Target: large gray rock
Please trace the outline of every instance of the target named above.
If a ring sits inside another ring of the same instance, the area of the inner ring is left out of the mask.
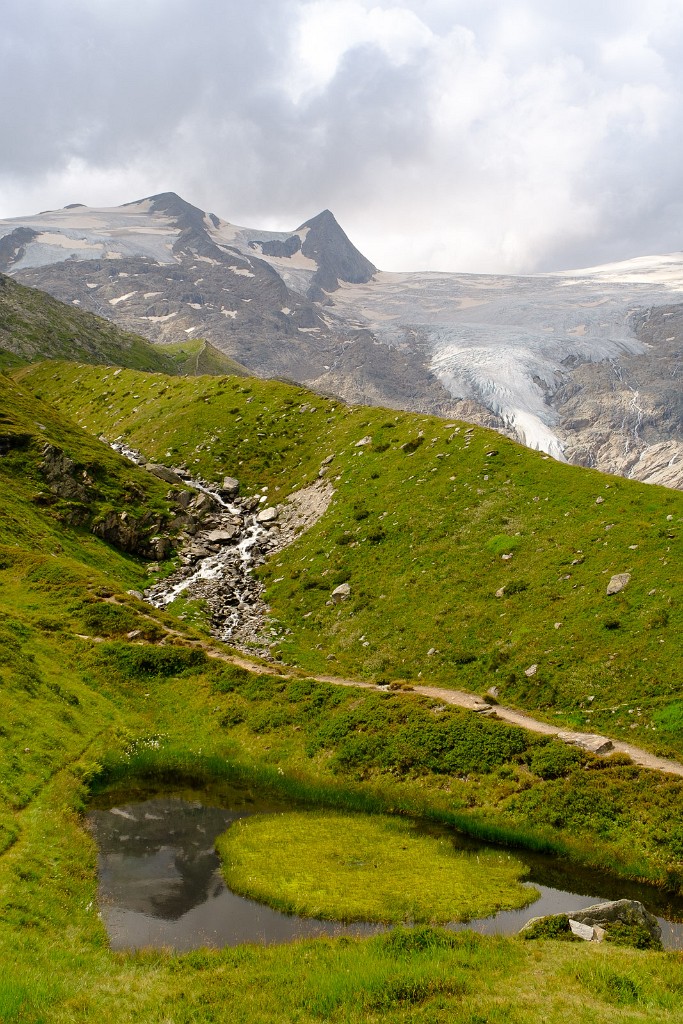
[[[199,515],[204,516],[211,512],[217,511],[219,507],[219,504],[213,496],[205,492],[200,492],[192,502],[192,506]]]
[[[332,601],[336,604],[349,599],[351,591],[350,584],[346,582],[340,585],[332,591],[331,596]]]
[[[232,497],[238,494],[240,486],[239,482],[236,478],[229,476],[225,476],[220,491],[221,497]]]
[[[617,922],[626,925],[639,925],[645,927],[655,941],[661,941],[661,930],[656,917],[647,911],[641,902],[626,899],[597,904],[571,914],[572,919],[582,924],[595,926],[599,926],[609,931],[609,925]]]
[[[171,469],[161,464],[147,463],[146,469],[160,479],[170,484],[184,486],[184,481]]]
[[[644,908],[643,904],[637,901],[624,899],[597,904],[566,914],[559,914],[530,918],[519,931],[527,938],[562,938],[564,933],[571,933],[575,936],[586,941],[602,942],[605,938],[609,939],[611,929],[620,942],[629,942],[628,932],[631,928],[630,943],[640,948],[661,948],[661,931],[657,919]],[[646,934],[649,938],[644,940]]]
[[[569,926],[572,933],[585,941],[593,941],[595,937],[593,926],[578,921],[572,918],[569,918]]]
[[[608,584],[606,593],[609,596],[616,594],[624,590],[631,578],[630,573],[620,573],[612,576]]]
[[[221,544],[228,543],[234,540],[239,533],[239,528],[230,526],[226,528],[211,530],[204,535],[204,539],[208,542],[214,544]]]
[[[262,509],[257,515],[256,520],[258,524],[267,526],[273,524],[277,521],[279,514],[277,508],[273,507]]]
[[[595,734],[590,734],[574,732],[558,732],[558,738],[564,742],[598,755],[603,755],[613,750],[613,745],[612,741],[605,737]]]

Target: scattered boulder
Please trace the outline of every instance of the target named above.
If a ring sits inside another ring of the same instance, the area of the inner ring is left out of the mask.
[[[241,506],[244,512],[249,513],[256,511],[259,507],[260,499],[259,495],[252,495],[251,497],[242,499]]]
[[[193,492],[188,490],[182,490],[176,497],[176,502],[181,508],[186,509],[190,506],[194,496]]]
[[[526,677],[533,677],[537,673],[538,669],[538,664],[533,664],[523,671]]]
[[[641,902],[623,899],[594,905],[579,911],[572,911],[571,915],[561,914],[531,918],[519,932],[526,939],[548,938],[569,941],[580,940],[598,942],[607,941],[622,945],[628,945],[643,949],[661,949],[661,930],[656,918],[645,909]]]
[[[505,592],[505,586],[500,587],[495,593],[496,598],[501,598],[504,596]]]
[[[208,543],[217,544],[231,543],[239,533],[238,527],[229,527],[227,528],[211,530],[202,536]]]
[[[238,494],[240,487],[239,481],[235,478],[230,476],[225,476],[223,482],[223,483],[219,491],[222,497],[227,498],[233,497]]]
[[[258,512],[256,519],[260,525],[268,526],[274,524],[278,519],[279,513],[276,507],[268,507]]]
[[[372,443],[372,439],[371,436],[367,435],[355,443],[355,447],[361,447],[366,446]]]
[[[151,463],[147,463],[146,469],[158,478],[170,484],[181,485],[185,482],[173,470],[161,464]]]
[[[200,492],[192,502],[193,507],[196,512],[201,515],[205,515],[216,510],[220,507],[219,504],[213,496],[205,492]]]
[[[331,596],[332,601],[336,604],[349,599],[351,591],[350,584],[346,582],[340,585],[332,591]]]
[[[608,753],[613,750],[613,745],[612,741],[605,737],[596,734],[592,734],[573,732],[559,732],[557,735],[560,740],[570,745],[578,747],[591,753],[598,755],[603,755]]]
[[[620,573],[612,576],[608,584],[606,592],[608,596],[616,594],[624,590],[631,578],[631,573]]]

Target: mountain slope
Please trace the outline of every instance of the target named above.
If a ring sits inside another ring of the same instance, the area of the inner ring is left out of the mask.
[[[601,728],[679,754],[683,737],[651,729],[660,713],[676,705],[681,653],[677,638],[683,629],[680,573],[683,494],[564,465],[479,427],[372,408],[347,408],[285,385],[240,379],[148,379],[129,370],[108,379],[96,368],[43,365],[19,371],[24,384],[77,415],[79,424],[112,440],[121,434],[149,458],[182,460],[211,480],[228,471],[249,491],[265,488],[271,502],[325,477],[336,491],[325,515],[284,554],[261,570],[273,619],[269,638],[274,655],[319,673],[329,669],[358,678],[431,682],[481,693],[496,685],[502,700],[577,726]],[[622,573],[630,576],[624,591],[608,596],[609,581]],[[351,585],[349,600],[332,602],[331,592],[344,581]]]
[[[80,360],[84,362],[105,363],[151,371],[174,372],[174,361],[138,335],[125,332],[103,319],[80,309],[68,306],[35,289],[25,287],[5,275],[0,273],[0,357],[14,357],[14,361],[33,361],[47,358]]]
[[[287,378],[352,401],[460,417],[492,427],[554,457],[675,488],[683,485],[683,423],[680,398],[683,255],[677,254],[564,273],[520,277],[448,273],[381,273],[354,247],[329,210],[324,211],[292,232],[271,232],[237,226],[201,210],[170,192],[111,209],[90,209],[81,206],[0,222],[0,268],[70,303],[75,302],[157,342],[202,337],[258,376]]]

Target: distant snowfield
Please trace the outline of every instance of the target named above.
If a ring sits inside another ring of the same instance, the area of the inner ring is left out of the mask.
[[[554,431],[558,417],[545,398],[560,384],[567,364],[576,361],[595,362],[646,351],[629,326],[629,315],[638,309],[675,302],[683,289],[683,253],[660,257],[649,257],[587,270],[516,278],[503,276],[435,273],[378,273],[368,284],[344,284],[329,297],[336,313],[372,331],[380,342],[395,347],[407,346],[425,351],[431,369],[454,398],[474,399],[498,414],[526,445],[563,459],[563,444]]]

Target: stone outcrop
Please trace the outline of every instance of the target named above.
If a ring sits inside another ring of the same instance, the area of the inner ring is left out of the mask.
[[[613,750],[613,744],[611,740],[605,737],[595,734],[564,731],[557,734],[560,740],[570,745],[575,746],[594,754],[599,755],[603,755],[608,753]]]
[[[646,910],[641,902],[627,899],[622,899],[594,905],[579,911],[570,913],[571,919],[585,925],[598,926],[608,932],[611,925],[618,923],[629,926],[637,925],[647,930],[653,940],[661,941],[661,929],[655,916]]]
[[[526,938],[574,938],[592,942],[613,941],[642,948],[661,949],[661,931],[657,918],[648,911],[640,901],[622,899],[593,905],[583,909],[566,913],[530,918],[519,932]]]
[[[619,593],[624,590],[630,581],[631,577],[629,573],[620,573],[612,576],[607,587],[606,594],[609,596]]]
[[[46,444],[42,452],[43,458],[38,467],[46,480],[51,491],[60,498],[70,501],[86,502],[92,494],[92,478],[85,467],[80,466],[59,448],[51,444]]]

